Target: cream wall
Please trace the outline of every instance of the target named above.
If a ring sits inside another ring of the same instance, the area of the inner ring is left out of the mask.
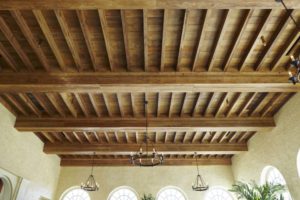
[[[130,167],[97,167],[94,171],[95,176],[100,186],[100,191],[91,193],[91,200],[106,200],[110,192],[117,187],[126,185],[134,188],[139,195],[143,195],[145,193],[152,193],[154,196],[163,187],[171,185],[181,188],[187,195],[189,200],[199,200],[203,199],[205,193],[192,191],[191,187],[196,175],[196,167],[194,166],[175,167],[165,166],[161,166],[159,167],[150,168]],[[90,172],[90,168],[84,167],[62,167],[56,196],[55,200],[58,200],[62,193],[67,189],[86,180]],[[232,170],[230,166],[200,166],[200,172],[211,187],[212,186],[223,186],[227,188],[231,187],[233,180]]]
[[[249,141],[249,151],[245,153],[238,155],[233,158],[233,164],[232,166],[235,179],[247,181],[252,180],[260,181],[260,175],[264,167],[268,165],[276,166],[283,175],[287,183],[291,194],[294,200],[300,200],[300,179],[297,172],[297,156],[300,146],[300,94],[297,94],[285,105],[275,117],[276,124],[277,126],[271,132],[265,133],[258,133]]]
[[[21,133],[14,129],[15,117],[0,104],[0,167],[28,181],[26,191],[23,197],[24,200],[38,200],[42,196],[52,199],[54,191],[55,191],[60,170],[59,159],[57,156],[51,156],[43,153],[43,143],[32,133]]]

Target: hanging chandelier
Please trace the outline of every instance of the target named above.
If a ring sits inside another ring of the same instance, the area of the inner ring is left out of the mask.
[[[86,191],[98,191],[99,189],[99,185],[95,180],[94,175],[93,177],[93,173],[94,161],[95,153],[94,151],[92,162],[92,166],[91,173],[85,183],[81,183],[81,189],[82,189]]]
[[[196,163],[197,167],[197,174],[194,184],[192,185],[192,189],[195,191],[203,191],[208,190],[209,186],[205,183],[202,177],[199,172],[199,169],[197,157],[197,153],[195,152]]]
[[[142,167],[151,167],[164,164],[163,163],[164,159],[163,155],[158,153],[154,146],[154,145],[150,140],[148,136],[148,119],[147,106],[148,102],[146,100],[145,102],[145,106],[146,126],[146,133],[145,137],[138,150],[136,153],[131,155],[130,158],[131,163],[134,165]]]

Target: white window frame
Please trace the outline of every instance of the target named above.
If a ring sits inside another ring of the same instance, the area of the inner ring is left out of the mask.
[[[126,189],[129,190],[134,193],[137,199],[138,200],[139,200],[140,196],[139,195],[132,187],[126,186],[120,186],[112,190],[108,196],[107,200],[110,200],[111,198],[114,194],[115,193],[120,190],[122,189]]]
[[[156,200],[158,200],[158,199],[161,194],[162,193],[167,190],[172,189],[179,191],[183,196],[185,200],[188,200],[186,193],[180,188],[175,186],[166,186],[161,189],[159,191],[156,196]]]
[[[286,190],[284,193],[285,194],[289,196],[289,199],[286,200],[293,200],[292,196],[291,195],[287,186],[286,180],[285,179],[283,175],[276,167],[270,165],[265,167],[264,168],[262,171],[260,180],[261,184],[265,184],[267,181],[267,177],[271,170],[275,170],[283,181],[283,183],[280,183],[285,186]]]
[[[63,200],[67,194],[73,190],[80,189],[82,189],[78,186],[75,186],[71,187],[65,190],[62,194],[60,198],[60,200]],[[88,195],[88,191],[87,193],[89,198],[89,200],[91,200],[91,198],[89,194]]]
[[[211,200],[208,198],[210,193],[214,190],[221,190],[230,196],[232,200],[233,200],[235,199],[233,195],[225,188],[221,186],[216,186],[212,187],[206,192],[205,197],[204,199],[207,200]]]

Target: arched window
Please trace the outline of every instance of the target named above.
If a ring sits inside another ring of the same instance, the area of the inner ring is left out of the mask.
[[[272,166],[268,166],[263,169],[261,177],[261,183],[263,184],[267,182],[270,183],[276,184],[280,184],[286,186],[286,183],[286,182],[283,176],[278,169]],[[286,191],[283,194],[284,200],[292,200],[292,199],[287,187],[286,187]]]
[[[205,200],[233,200],[233,198],[231,194],[226,190],[220,187],[216,187],[211,189],[210,189],[206,195]]]
[[[90,198],[89,194],[85,191],[81,189],[78,187],[73,187],[73,188],[66,190],[63,194],[61,200],[90,200]]]
[[[160,190],[157,196],[157,200],[187,200],[186,196],[182,190],[176,187],[172,186],[167,186],[169,187],[166,187]]]
[[[136,192],[131,188],[126,186],[121,186],[123,187],[119,187],[113,190],[110,194],[108,198],[108,200],[138,200],[138,196]]]

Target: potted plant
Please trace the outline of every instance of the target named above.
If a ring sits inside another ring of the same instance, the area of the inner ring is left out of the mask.
[[[153,194],[147,194],[149,195],[144,194],[141,199],[142,200],[155,200],[155,198],[151,195]]]
[[[237,182],[237,183],[233,185],[231,190],[229,190],[237,195],[238,200],[284,200],[282,194],[285,190],[285,186],[278,184],[266,183],[262,185],[260,185],[256,184],[253,180],[250,184],[241,182]]]

